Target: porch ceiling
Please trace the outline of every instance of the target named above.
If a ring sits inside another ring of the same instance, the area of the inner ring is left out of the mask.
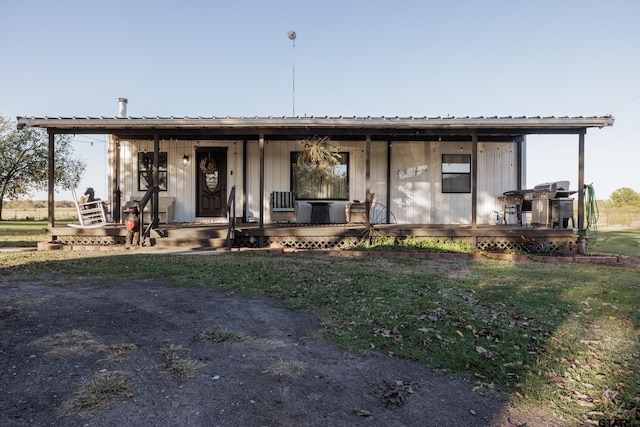
[[[237,139],[256,140],[260,134],[271,140],[284,140],[299,139],[314,135],[346,140],[364,140],[368,134],[372,140],[444,140],[471,140],[471,135],[475,133],[484,141],[511,141],[528,134],[577,134],[585,132],[587,128],[611,126],[614,122],[613,116],[594,116],[590,117],[459,117],[448,118],[438,117],[407,118],[393,117],[290,117],[276,118],[270,117],[238,118],[220,117],[204,118],[200,117],[168,118],[157,117],[153,118],[141,117],[114,118],[94,117],[78,118],[18,117],[18,128],[31,127],[45,128],[52,134],[110,134],[122,139],[153,139],[155,134],[161,139]]]

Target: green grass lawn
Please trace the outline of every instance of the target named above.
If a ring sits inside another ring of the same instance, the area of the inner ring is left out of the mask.
[[[596,252],[617,254],[631,256],[640,259],[640,230],[599,230],[596,236],[595,243],[589,246],[589,251]]]
[[[46,233],[47,221],[0,221],[0,247],[36,247],[38,242],[47,241]]]
[[[534,408],[581,423],[611,422],[623,418],[634,423],[640,400],[640,269],[635,265],[624,267],[618,266],[486,260],[468,261],[366,257],[362,258],[318,257],[245,253],[225,253],[214,256],[62,251],[42,251],[17,254],[0,254],[0,282],[9,283],[14,280],[40,281],[48,286],[71,286],[76,283],[85,283],[88,268],[97,280],[123,280],[139,278],[170,277],[174,286],[205,286],[279,297],[292,309],[308,309],[319,313],[323,322],[323,335],[344,348],[365,353],[375,348],[395,357],[408,358],[449,374],[468,378],[479,392],[499,394],[517,406]],[[602,252],[621,252],[639,259],[638,232],[600,232],[597,251]]]

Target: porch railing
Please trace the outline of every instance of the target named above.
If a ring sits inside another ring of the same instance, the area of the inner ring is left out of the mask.
[[[153,211],[151,215],[151,220],[146,228],[144,226],[143,215],[144,209],[149,201],[155,196],[156,198],[160,187],[150,186],[141,200],[137,202],[137,206],[139,215],[140,225],[143,230],[140,237],[140,245],[143,246],[145,239],[150,237],[150,230],[158,223],[158,219],[153,217]]]
[[[228,230],[226,239],[227,243],[227,248],[230,249],[232,248],[233,240],[235,236],[236,207],[235,202],[235,196],[236,186],[234,185],[231,189],[227,204]]]

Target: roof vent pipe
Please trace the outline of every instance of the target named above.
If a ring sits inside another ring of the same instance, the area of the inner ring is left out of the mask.
[[[126,118],[127,116],[127,105],[128,101],[127,98],[119,98],[118,100],[119,106],[118,118]]]

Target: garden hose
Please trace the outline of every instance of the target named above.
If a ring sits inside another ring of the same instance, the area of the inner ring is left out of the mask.
[[[584,193],[585,205],[586,225],[585,232],[587,243],[594,244],[597,240],[597,222],[599,217],[599,213],[593,185],[594,184],[584,185],[585,191]]]

